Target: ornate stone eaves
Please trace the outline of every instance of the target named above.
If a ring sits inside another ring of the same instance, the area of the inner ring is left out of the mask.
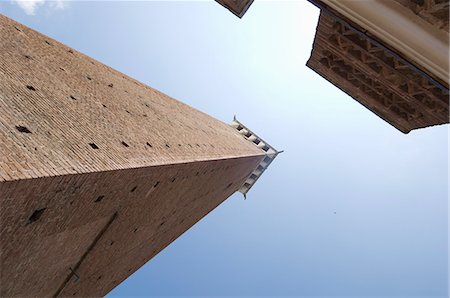
[[[306,65],[311,68],[366,107],[402,132],[407,133],[414,129],[435,125],[449,123],[449,106],[448,89],[417,70],[400,57],[366,36],[345,22],[336,18],[330,13],[322,11],[320,16],[311,56]]]
[[[230,126],[234,128],[247,140],[252,143],[259,148],[264,152],[265,156],[259,164],[249,175],[244,183],[239,190],[245,197],[248,192],[254,185],[268,167],[277,156],[278,154],[284,152],[277,150],[257,135],[234,117],[234,118]]]

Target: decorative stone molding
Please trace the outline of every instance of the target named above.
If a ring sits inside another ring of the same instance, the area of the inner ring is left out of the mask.
[[[254,185],[268,167],[277,156],[278,154],[284,152],[277,150],[265,141],[243,124],[234,117],[234,118],[230,126],[234,128],[247,140],[263,151],[265,153],[265,157],[251,173],[247,178],[243,185],[239,188],[239,192],[243,194],[245,198],[248,192]]]
[[[435,125],[449,123],[449,108],[448,89],[438,82],[423,74],[402,58],[365,35],[329,12],[322,10],[318,25],[312,53],[307,66],[314,70],[386,121],[401,131],[407,133],[414,129]]]

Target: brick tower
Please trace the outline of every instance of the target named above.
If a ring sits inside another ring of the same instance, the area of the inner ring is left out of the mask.
[[[232,194],[239,190],[245,194],[276,156],[278,152],[236,120],[230,126],[221,122],[14,21],[0,15],[0,204],[0,247],[1,257],[0,296],[100,296],[106,294]]]

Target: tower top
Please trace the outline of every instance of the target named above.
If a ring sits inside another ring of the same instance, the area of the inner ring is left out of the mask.
[[[248,192],[254,185],[268,167],[277,156],[278,154],[283,152],[276,149],[264,140],[242,123],[234,116],[233,120],[230,126],[234,128],[247,140],[252,143],[257,147],[261,149],[265,154],[265,156],[258,165],[251,173],[247,178],[243,185],[239,188],[239,192],[241,192],[245,197]]]

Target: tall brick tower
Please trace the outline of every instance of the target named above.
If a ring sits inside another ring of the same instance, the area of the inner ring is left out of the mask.
[[[19,296],[99,296],[107,293],[236,191],[247,192],[278,153],[277,151],[236,120],[229,126],[112,69],[70,48],[3,16],[0,16],[0,227],[0,250],[1,256],[0,297]]]

